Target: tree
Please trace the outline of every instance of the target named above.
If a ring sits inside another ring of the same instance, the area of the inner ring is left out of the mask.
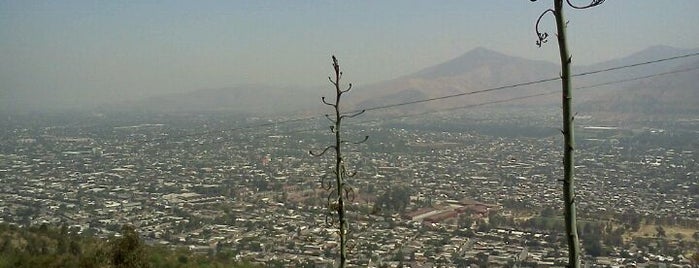
[[[491,227],[492,225],[492,228],[499,228],[505,226],[507,222],[507,219],[503,216],[501,215],[497,212],[491,212],[488,216],[488,222]]]
[[[342,145],[351,143],[358,144],[365,142],[369,136],[358,142],[352,142],[347,140],[343,140],[341,134],[341,124],[343,119],[357,116],[365,112],[364,110],[349,114],[343,114],[340,108],[341,96],[351,90],[352,85],[350,82],[347,88],[342,91],[340,81],[342,74],[337,58],[333,55],[332,58],[332,64],[335,76],[334,81],[330,76],[328,78],[335,88],[336,97],[334,102],[327,102],[324,96],[320,99],[325,104],[334,108],[334,118],[327,114],[324,116],[333,124],[330,128],[331,133],[335,134],[335,144],[327,147],[319,153],[309,152],[314,156],[321,156],[333,148],[335,152],[335,166],[333,172],[335,176],[335,184],[334,189],[328,197],[327,204],[330,214],[328,218],[332,224],[336,219],[339,226],[340,248],[340,260],[339,267],[343,268],[346,264],[347,254],[347,241],[348,225],[346,217],[345,204],[345,199],[350,199],[354,197],[354,189],[346,183],[345,178],[354,176],[356,173],[348,173],[345,164],[342,152]],[[329,190],[333,189],[332,183],[326,184],[324,181],[322,186]]]
[[[490,231],[491,227],[490,225],[483,220],[482,219],[478,221],[477,226],[477,231],[480,232],[486,232]]]
[[[564,4],[563,0],[553,0],[554,4],[554,8],[545,10],[536,21],[537,45],[540,46],[547,41],[548,33],[539,31],[539,25],[543,17],[547,14],[552,14],[555,18],[557,32],[556,35],[558,43],[561,66],[562,93],[563,125],[562,132],[564,136],[564,176],[562,180],[563,184],[564,211],[566,230],[565,236],[567,237],[569,254],[568,267],[580,267],[580,261],[579,257],[580,249],[580,245],[577,230],[576,211],[574,185],[574,160],[573,153],[575,147],[573,125],[574,115],[572,112],[572,88],[570,67],[572,59],[569,53],[566,36],[567,21],[565,19],[563,11]],[[573,8],[578,9],[587,9],[601,4],[606,0],[593,0],[588,6],[577,6],[572,4],[570,0],[566,0],[567,4]],[[529,0],[533,2],[538,0]]]
[[[661,238],[665,238],[666,236],[666,232],[664,228],[661,225],[657,225],[656,228],[656,237]]]
[[[386,213],[395,212],[404,212],[407,207],[410,203],[411,188],[405,186],[393,186],[385,191],[376,201],[374,205],[376,210],[381,210],[386,209]]]
[[[698,251],[694,253],[690,256],[690,260],[695,266],[699,265],[699,251]]]
[[[464,214],[460,214],[458,218],[458,224],[459,228],[469,228],[471,227],[473,223],[473,219],[469,216],[471,215]]]
[[[556,210],[550,207],[545,207],[540,213],[541,217],[555,217],[556,215]]]
[[[138,234],[132,226],[124,225],[121,232],[122,236],[114,241],[112,245],[112,264],[116,267],[147,267],[149,266]]]

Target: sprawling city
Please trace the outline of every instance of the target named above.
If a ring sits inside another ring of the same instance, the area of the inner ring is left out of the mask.
[[[432,1],[410,0],[354,1],[180,1],[0,0],[0,268],[257,268],[261,267],[376,268],[598,267],[699,268],[699,0],[651,1],[560,0],[502,1]]]
[[[95,115],[46,121],[41,117],[10,119],[25,122],[3,132],[0,158],[2,222],[25,226],[67,226],[76,233],[108,238],[118,234],[123,225],[132,225],[147,243],[188,249],[203,254],[226,252],[234,259],[271,266],[333,265],[337,256],[337,227],[329,207],[332,191],[332,157],[312,157],[307,151],[324,149],[333,139],[321,120],[278,124],[253,117],[197,116],[159,116],[146,120],[135,116],[120,118]],[[535,118],[535,113],[522,112],[507,119],[484,110],[409,118],[361,121],[347,124],[346,137],[369,135],[367,142],[348,147],[346,163],[357,175],[347,179],[353,190],[347,206],[349,220],[349,265],[365,267],[389,266],[438,267],[477,265],[546,267],[563,265],[567,261],[561,209],[561,138],[552,116]],[[689,258],[699,242],[699,182],[697,176],[696,132],[699,128],[699,121],[683,119],[642,128],[593,125],[595,119],[580,115],[576,169],[579,228],[584,251],[584,263],[602,266],[691,266]],[[250,129],[231,129],[230,124],[246,124]]]

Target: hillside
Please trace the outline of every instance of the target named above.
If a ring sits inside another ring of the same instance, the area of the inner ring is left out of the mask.
[[[623,88],[603,94],[582,104],[582,108],[587,111],[603,111],[609,113],[632,115],[648,118],[664,114],[685,115],[697,115],[699,111],[699,77],[698,73],[699,67],[699,59],[669,70],[674,71],[692,70],[627,83]]]
[[[510,56],[484,48],[477,48],[449,61],[423,69],[413,74],[362,88],[357,89],[354,100],[358,107],[371,107],[389,104],[443,96],[457,94],[528,81],[533,81],[552,77],[558,72],[555,64],[543,61],[536,61]],[[427,103],[421,105],[423,109],[438,109],[455,106],[460,106],[505,98],[522,96],[553,89],[557,85],[553,83],[546,83],[538,85],[516,88],[508,91],[480,94]],[[549,100],[540,100],[534,103],[539,104],[551,101]],[[412,106],[404,109],[413,110],[417,108]]]
[[[355,109],[375,107],[464,93],[557,77],[559,70],[558,64],[549,62],[532,60],[507,55],[484,48],[476,48],[454,59],[418,71],[412,74],[356,88],[344,98],[349,107]],[[185,93],[158,96],[135,102],[113,106],[132,110],[165,112],[180,111],[218,111],[268,115],[299,113],[317,113],[324,108],[318,99],[329,91],[329,87],[276,87],[261,85],[246,85],[230,88],[206,89]],[[695,72],[680,74],[586,89],[575,94],[575,104],[585,111],[615,113],[658,113],[691,112],[696,105],[696,94],[697,76]],[[402,114],[407,111],[418,112],[444,109],[555,91],[559,89],[559,82],[553,81],[544,83],[458,97],[398,107],[381,112]],[[697,65],[696,56],[682,59],[662,62],[578,77],[574,78],[574,87],[581,87],[660,73]],[[592,71],[633,64],[697,52],[697,49],[682,49],[663,46],[655,46],[626,56],[592,65],[574,66],[574,73]],[[505,104],[509,106],[558,106],[560,96],[552,94]]]

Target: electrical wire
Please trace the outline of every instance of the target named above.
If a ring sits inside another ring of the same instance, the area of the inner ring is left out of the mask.
[[[480,103],[448,108],[413,114],[408,114],[374,120],[361,121],[356,123],[368,123],[398,119],[424,115],[448,111],[472,108],[489,105],[510,102],[520,100],[533,98],[560,93],[560,89],[559,90],[551,91],[523,96],[485,102]],[[611,81],[585,86],[575,87],[574,90],[588,89],[634,81],[673,74],[687,72],[695,70],[699,70],[699,66],[696,67],[688,68],[653,74],[649,75],[625,79]]]
[[[466,105],[422,112],[421,113],[405,114],[377,119],[365,120],[353,122],[352,124],[359,124],[378,123],[386,121],[419,116],[457,110],[473,108],[490,105],[510,102],[556,94],[561,92],[559,90],[545,92],[522,96],[473,104]],[[675,70],[648,75],[630,78],[599,83],[585,86],[575,87],[574,90],[578,90],[596,88],[611,85],[646,79],[673,74],[687,72],[695,70],[699,70],[699,66],[688,68]],[[285,135],[322,130],[323,129],[315,127],[317,128],[306,128],[275,133],[275,135]],[[227,139],[219,140],[212,143],[219,143],[227,141]]]
[[[441,100],[464,96],[484,93],[520,87],[538,84],[560,80],[560,77],[555,77],[513,84],[454,94],[418,100],[378,106],[351,111],[348,113],[353,113],[363,111],[372,111],[383,110],[403,106]],[[156,142],[171,139],[178,139],[195,136],[203,136],[223,132],[238,131],[242,130],[266,127],[322,118],[322,116],[311,116],[284,120],[273,122],[269,122],[231,128],[207,131],[181,135],[151,139],[137,142],[141,144]],[[579,77],[629,68],[690,57],[699,56],[699,52],[682,55],[631,64],[573,74],[572,77]],[[698,68],[691,68],[661,73],[640,77],[623,80],[608,82],[606,85],[642,79],[662,75],[697,69]],[[540,96],[538,94],[531,97]]]

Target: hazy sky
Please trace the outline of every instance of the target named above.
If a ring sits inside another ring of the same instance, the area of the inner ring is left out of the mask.
[[[179,92],[205,88],[218,88],[243,84],[300,85],[322,85],[330,71],[329,55],[337,54],[348,79],[359,85],[394,78],[458,56],[475,47],[487,47],[510,55],[556,61],[555,41],[540,49],[535,46],[534,23],[538,15],[553,3],[549,0],[543,0],[533,3],[528,0],[434,1],[139,1],[62,1],[0,0],[0,97],[6,103],[19,103],[30,97],[37,99],[103,100],[141,97],[166,92]],[[570,43],[576,63],[588,64],[626,55],[659,44],[685,48],[699,48],[699,0],[607,0],[603,6],[583,11],[568,9]],[[551,31],[553,19],[548,17],[546,25]]]

